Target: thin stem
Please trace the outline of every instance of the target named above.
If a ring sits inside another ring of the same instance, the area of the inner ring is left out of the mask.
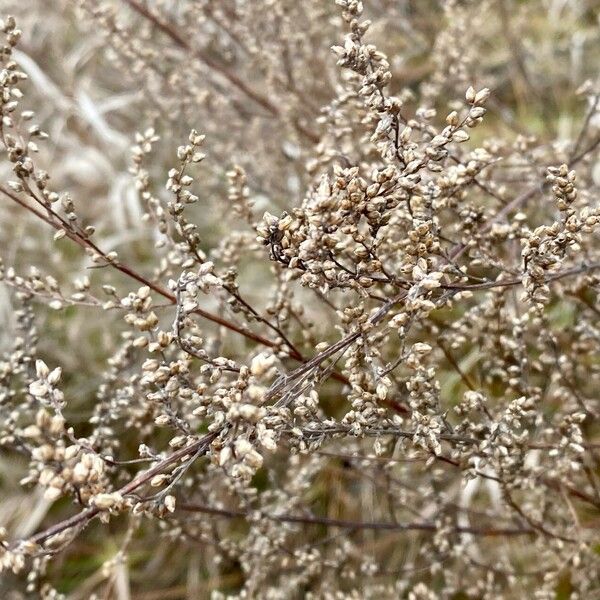
[[[345,528],[350,529],[409,531],[429,531],[434,532],[439,529],[434,523],[426,522],[411,522],[407,523],[354,521],[314,516],[294,515],[285,514],[281,515],[273,515],[266,513],[259,513],[260,517],[278,522],[282,522]],[[528,536],[535,535],[535,528],[482,528],[457,526],[453,529],[458,533],[465,533],[483,536]],[[256,513],[250,511],[223,509],[197,504],[186,503],[178,506],[179,510],[187,512],[197,512],[207,514],[211,514],[228,518],[248,518],[255,519]]]

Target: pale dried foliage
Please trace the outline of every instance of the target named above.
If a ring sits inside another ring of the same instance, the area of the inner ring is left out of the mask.
[[[441,0],[335,0],[109,0],[5,0],[0,63],[2,358],[0,363],[1,589],[3,598],[230,598],[599,599],[600,415],[600,105],[598,1]]]

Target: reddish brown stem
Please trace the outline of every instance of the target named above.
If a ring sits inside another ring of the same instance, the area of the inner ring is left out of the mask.
[[[424,522],[394,523],[390,522],[369,522],[345,520],[314,516],[292,515],[285,514],[281,515],[262,514],[264,518],[279,522],[295,523],[352,529],[409,531],[436,531],[437,527],[434,523]],[[512,536],[535,535],[535,529],[513,528],[481,528],[456,526],[455,532],[484,536]],[[241,510],[222,509],[196,504],[181,504],[178,509],[187,512],[196,512],[221,516],[228,518],[245,518],[249,516],[248,512]]]

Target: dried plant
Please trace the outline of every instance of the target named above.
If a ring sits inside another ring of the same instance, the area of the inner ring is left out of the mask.
[[[600,299],[600,104],[598,3],[500,0],[420,2],[323,0],[41,1],[26,6],[8,0],[9,15],[1,22],[0,121],[3,357],[0,363],[0,446],[4,507],[0,511],[0,587],[5,598],[230,598],[600,599],[600,401]]]

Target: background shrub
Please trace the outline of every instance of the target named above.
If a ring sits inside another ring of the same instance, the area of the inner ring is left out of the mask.
[[[109,0],[4,0],[0,62],[1,359],[0,364],[0,589],[6,598],[225,598],[590,599],[600,597],[599,540],[600,243],[600,111],[598,1],[495,1],[297,0]]]

